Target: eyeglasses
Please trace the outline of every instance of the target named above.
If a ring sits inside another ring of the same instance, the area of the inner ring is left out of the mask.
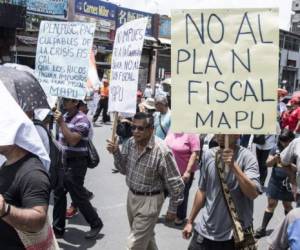
[[[137,130],[141,132],[146,131],[144,130],[148,127],[139,126],[133,125],[131,127],[132,132],[133,131]]]

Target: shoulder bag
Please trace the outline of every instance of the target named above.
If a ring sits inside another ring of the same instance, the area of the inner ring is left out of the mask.
[[[161,114],[159,114],[159,121],[161,129],[165,137],[167,134],[161,122]]]
[[[222,161],[220,152],[217,152],[215,161],[218,175],[221,184],[221,188],[225,202],[227,208],[232,221],[235,245],[235,249],[238,250],[257,250],[256,241],[255,241],[252,228],[250,230],[244,231],[242,228],[237,212],[236,207],[234,203],[227,184],[225,180],[225,175],[224,170],[225,166]]]
[[[94,145],[90,139],[89,138],[87,147],[88,149],[88,168],[93,168],[97,167],[100,161],[100,158],[98,153]]]
[[[44,226],[39,232],[33,233],[21,231],[15,228],[20,239],[25,247],[26,250],[59,250],[59,247],[53,231],[48,219],[48,215]]]

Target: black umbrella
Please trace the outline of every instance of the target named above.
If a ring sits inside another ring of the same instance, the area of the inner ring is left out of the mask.
[[[17,102],[24,111],[32,111],[38,108],[45,108],[50,109],[45,93],[42,88],[37,79],[33,75],[28,72],[22,71],[14,68],[2,66],[0,68],[0,79]]]

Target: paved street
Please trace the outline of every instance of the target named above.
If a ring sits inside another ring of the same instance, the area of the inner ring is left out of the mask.
[[[95,193],[95,197],[92,201],[93,206],[96,207],[104,223],[104,226],[98,239],[91,241],[84,240],[84,231],[87,231],[89,228],[80,214],[78,216],[68,221],[67,227],[64,240],[59,240],[60,247],[67,250],[84,249],[119,250],[125,249],[126,243],[126,238],[129,232],[126,211],[126,202],[127,188],[125,182],[124,176],[117,174],[112,174],[111,170],[113,166],[112,158],[105,149],[106,144],[105,140],[111,136],[111,125],[102,125],[102,127],[98,127],[94,129],[94,142],[101,156],[101,164],[95,169],[89,170],[86,179],[86,187]],[[181,236],[181,228],[177,228],[164,225],[163,223],[159,222],[156,227],[156,237],[158,246],[160,250],[182,250],[187,249],[188,241],[183,240]],[[254,224],[256,229],[261,222],[266,203],[266,196],[261,196],[255,202]],[[283,210],[280,204],[268,228],[273,229],[283,218]],[[196,184],[199,175],[197,174],[190,193],[190,198],[189,207],[191,207],[196,188]],[[263,250],[267,249],[266,237],[259,242],[259,249]],[[162,215],[166,213],[167,201],[162,210]],[[52,213],[52,206],[49,212]]]

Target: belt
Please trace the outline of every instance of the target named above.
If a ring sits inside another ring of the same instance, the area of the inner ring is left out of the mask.
[[[130,188],[130,190],[133,194],[143,196],[150,196],[157,195],[163,192],[160,190],[149,192],[142,192],[134,190]]]

